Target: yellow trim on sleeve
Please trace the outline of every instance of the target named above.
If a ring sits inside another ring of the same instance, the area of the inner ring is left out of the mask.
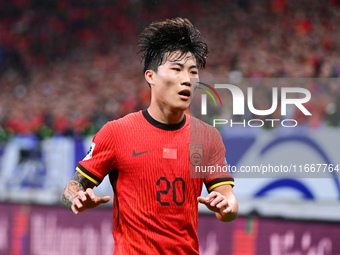
[[[76,170],[80,173],[85,177],[91,181],[96,185],[99,185],[99,182],[98,182],[92,178],[88,175],[86,174],[82,171],[81,171],[79,167],[76,167]]]
[[[229,185],[228,184],[233,186],[235,185],[233,181],[223,181],[225,182],[220,182],[213,185],[209,188],[209,192],[215,188],[219,186],[225,185]]]

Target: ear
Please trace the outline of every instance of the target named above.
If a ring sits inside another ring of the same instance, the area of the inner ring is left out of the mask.
[[[155,71],[151,70],[146,70],[145,75],[144,73],[146,81],[150,84],[150,86],[154,85],[155,83],[154,79],[155,77]]]

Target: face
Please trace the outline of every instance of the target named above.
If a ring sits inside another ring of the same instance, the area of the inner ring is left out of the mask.
[[[188,108],[197,85],[190,79],[194,79],[198,80],[198,70],[195,57],[190,52],[178,59],[180,52],[172,52],[169,56],[166,62],[159,66],[157,72],[150,70],[146,71],[146,78],[151,86],[152,99],[151,103],[155,103],[159,107],[163,109],[167,109],[174,112],[183,111]]]

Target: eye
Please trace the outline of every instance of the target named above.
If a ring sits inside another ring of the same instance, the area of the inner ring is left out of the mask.
[[[181,70],[178,68],[173,68],[171,69],[179,72]]]
[[[191,74],[197,75],[199,73],[196,71],[191,71]]]

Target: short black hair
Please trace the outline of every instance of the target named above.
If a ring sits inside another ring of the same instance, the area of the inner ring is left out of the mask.
[[[147,70],[152,70],[157,71],[159,65],[163,63],[172,52],[177,51],[181,53],[178,57],[179,60],[188,53],[192,53],[196,60],[198,69],[202,69],[205,68],[207,53],[208,55],[208,50],[207,45],[201,38],[200,32],[196,29],[188,19],[184,18],[176,18],[172,19],[168,19],[164,21],[151,23],[148,27],[144,29],[140,35],[138,45],[138,53],[142,53],[141,60],[144,61],[143,73]]]

